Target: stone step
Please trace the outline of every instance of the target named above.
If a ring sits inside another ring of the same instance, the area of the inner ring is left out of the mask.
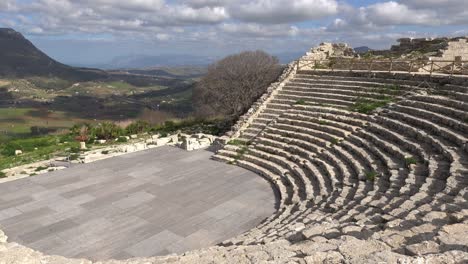
[[[268,159],[276,162],[284,167],[289,170],[290,174],[295,178],[296,185],[300,191],[304,192],[303,196],[304,200],[313,200],[318,193],[314,192],[313,185],[314,184],[310,178],[303,170],[303,159],[284,150],[268,145],[264,145],[260,143],[255,146],[255,149],[270,154]]]
[[[460,146],[465,146],[468,141],[466,137],[452,130],[429,121],[417,117],[413,117],[413,116],[397,110],[400,109],[393,109],[385,115],[405,122],[408,124],[416,126],[428,131],[429,133],[437,135],[450,141]]]
[[[349,101],[337,99],[330,98],[326,95],[323,95],[319,97],[319,96],[311,98],[305,100],[305,104],[317,104],[321,106],[329,106],[336,107],[334,106],[347,107],[351,106],[355,103],[353,101]],[[291,108],[291,106],[299,104],[297,102],[303,98],[298,97],[294,99],[281,99],[278,95],[279,99],[274,99],[270,102],[277,104],[285,105],[288,104],[289,108],[283,108],[283,110],[287,110],[287,109]]]
[[[404,93],[414,89],[414,87],[404,86],[406,87],[397,87],[385,85],[386,86],[365,85],[361,85],[358,83],[324,83],[320,81],[293,81],[286,84],[283,88],[281,92],[289,91],[290,92],[298,91],[303,92],[312,92],[317,91],[330,92],[334,92],[340,94],[344,94],[353,95],[358,94],[369,95],[373,95],[377,97],[383,95],[400,95]]]
[[[293,94],[285,92],[282,92],[275,97],[276,100],[286,100],[291,101],[295,104],[303,99],[306,103],[309,101],[314,102],[318,102],[315,98],[325,98],[331,100],[329,101],[335,104],[339,104],[342,102],[350,102],[354,103],[358,98],[358,96],[353,96],[347,95],[337,94],[322,92],[317,92],[305,94]],[[377,101],[377,100],[370,97],[369,96],[368,100]],[[318,101],[321,103],[324,101]]]
[[[288,137],[305,141],[307,141],[317,146],[324,148],[330,145],[332,138],[335,138],[323,133],[318,133],[314,131],[309,131],[306,129],[299,131],[294,130],[301,130],[296,127],[285,125],[275,125],[275,127],[268,127],[264,130],[264,134],[271,133],[285,137]],[[328,137],[327,139],[322,138],[317,136],[318,135]]]
[[[468,126],[465,122],[460,120],[454,119],[449,116],[437,113],[432,111],[414,107],[407,103],[402,102],[402,104],[396,104],[392,106],[392,110],[397,110],[397,111],[409,114],[423,118],[426,120],[430,120],[437,123],[437,124],[444,125],[460,132],[464,134],[468,134]]]
[[[466,103],[466,101],[457,100],[446,96],[437,96],[419,95],[415,95],[410,97],[411,100],[422,102],[430,103],[456,109],[462,111],[468,111],[468,103]]]
[[[285,124],[300,127],[311,129],[316,131],[320,131],[331,135],[332,136],[341,137],[345,137],[351,133],[350,131],[339,128],[335,126],[330,126],[325,123],[323,123],[313,122],[316,120],[312,120],[308,118],[302,118],[304,119],[296,118],[289,118],[289,116],[284,116],[277,118],[278,123],[276,124]]]
[[[328,76],[321,76],[313,75],[315,76],[301,74],[297,74],[290,82],[292,83],[296,81],[302,82],[306,82],[324,84],[331,84],[354,85],[358,85],[361,87],[371,87],[382,88],[393,85],[405,86],[407,87],[403,87],[407,89],[410,87],[416,87],[420,84],[417,82],[410,82],[402,80],[393,80],[373,78],[362,78],[350,77]]]
[[[399,102],[402,105],[412,106],[416,108],[419,108],[431,111],[431,110],[436,112],[441,113],[450,117],[461,120],[463,122],[468,119],[468,104],[466,104],[466,110],[459,109],[464,107],[464,103],[460,102],[460,104],[456,103],[458,107],[454,107],[450,106],[451,102],[449,101],[447,105],[437,97],[426,98],[428,96],[423,96],[427,101],[421,100],[420,96],[416,98],[412,97],[409,99],[403,100]]]
[[[417,87],[419,86],[421,82],[417,80],[392,79],[387,79],[375,77],[341,76],[335,73],[322,73],[318,74],[311,71],[298,71],[295,76],[295,78],[314,79],[314,80],[342,82],[352,82],[367,83],[371,83],[377,85],[383,86],[388,85],[405,85]]]
[[[328,126],[337,128],[345,131],[352,132],[357,131],[367,123],[362,121],[353,122],[356,120],[348,120],[349,118],[345,116],[341,116],[322,114],[313,115],[313,114],[304,115],[294,111],[289,111],[282,115],[282,118],[292,119],[314,123],[319,124],[323,126]]]
[[[422,160],[428,160],[429,156],[423,148],[418,144],[408,139],[403,135],[400,134],[393,131],[387,127],[382,126],[377,123],[370,123],[365,129],[365,131],[370,131],[390,141],[395,143],[395,145],[407,150],[410,150],[415,153],[415,155],[409,154],[411,153],[406,153],[407,157],[406,158],[414,157],[418,157]]]
[[[307,141],[303,140],[289,137],[285,137],[277,134],[269,133],[264,133],[256,139],[260,140],[260,138],[263,142],[263,144],[269,144],[276,145],[284,142],[284,148],[289,149],[290,152],[295,153],[296,149],[300,148],[304,158],[309,158],[316,155],[324,148]]]

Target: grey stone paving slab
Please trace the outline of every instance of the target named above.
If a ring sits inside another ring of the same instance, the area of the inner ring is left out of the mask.
[[[55,254],[70,257],[83,257],[95,260],[118,259],[180,253],[185,251],[213,245],[252,228],[274,212],[277,201],[273,190],[267,181],[255,174],[242,168],[210,160],[212,153],[204,150],[189,152],[170,147],[162,147],[155,149],[134,153],[92,163],[73,166],[68,169],[0,184],[0,228],[9,236],[10,241],[17,242],[49,254]]]

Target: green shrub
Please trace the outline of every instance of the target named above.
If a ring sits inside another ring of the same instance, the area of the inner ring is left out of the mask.
[[[168,133],[166,132],[161,132],[160,135],[160,137],[167,137],[168,135]]]
[[[74,139],[72,134],[67,134],[65,135],[61,135],[59,138],[59,143],[72,142]]]
[[[298,105],[305,105],[306,103],[307,102],[303,99],[300,99],[296,101],[295,104]]]
[[[6,178],[7,177],[5,173],[1,171],[0,172],[0,178]]]
[[[247,144],[245,141],[237,139],[234,139],[227,142],[228,145],[243,146]]]
[[[121,137],[123,136],[119,137],[118,138],[116,142],[120,143],[124,143],[128,142],[128,139],[125,137]]]
[[[127,134],[138,134],[143,133],[149,131],[150,127],[150,125],[148,122],[140,120],[136,121],[127,126],[126,129]]]
[[[350,108],[350,110],[353,111],[365,114],[369,114],[376,109],[385,106],[392,100],[388,99],[380,101],[374,101],[363,99],[358,99]]]
[[[242,148],[237,149],[236,153],[237,151],[237,153],[235,157],[234,156],[235,160],[241,159],[245,153],[246,154],[248,152],[248,148],[245,146],[240,147]]]
[[[324,120],[319,120],[318,124],[319,123],[321,125],[326,125],[330,123]]]
[[[70,152],[75,153],[80,153],[81,151],[79,147],[71,147],[70,150]]]
[[[405,163],[407,167],[408,167],[413,164],[417,164],[417,159],[413,157],[405,157]]]
[[[73,153],[75,154],[71,154],[69,157],[70,162],[71,161],[75,160],[79,160],[77,159],[81,156],[79,154]]]
[[[35,171],[37,172],[48,169],[48,167],[44,166],[40,166],[36,168]]]
[[[123,132],[124,132],[122,128],[111,122],[104,122],[94,126],[91,130],[93,135],[99,139],[103,139],[107,140],[116,138],[124,134]]]
[[[374,171],[369,171],[365,173],[365,176],[368,181],[374,181],[375,179],[378,175],[378,173]]]
[[[333,138],[330,140],[332,144],[337,144],[341,141],[337,138]]]
[[[110,154],[109,153],[109,151],[107,150],[105,150],[100,153],[104,155]]]
[[[0,146],[0,154],[7,156],[15,156],[15,150],[21,150],[24,152],[30,152],[35,150],[35,148],[41,148],[51,146],[57,144],[55,137],[51,136],[35,138],[20,139],[13,140],[4,144]]]

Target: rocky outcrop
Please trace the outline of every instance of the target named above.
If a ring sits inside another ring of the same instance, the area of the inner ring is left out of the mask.
[[[325,60],[336,57],[343,58],[352,58],[356,56],[355,51],[345,43],[322,43],[318,46],[313,48],[302,57],[301,60]]]

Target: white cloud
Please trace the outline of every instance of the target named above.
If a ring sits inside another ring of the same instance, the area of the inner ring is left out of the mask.
[[[338,3],[334,0],[257,0],[253,1],[248,1],[234,4],[230,6],[231,16],[243,21],[263,23],[268,23],[277,24],[319,19],[336,14],[338,10]]]
[[[292,26],[284,24],[280,25],[265,25],[250,23],[225,23],[220,26],[220,28],[224,33],[233,34],[238,36],[249,37],[265,38],[280,37],[293,37],[299,35],[299,30],[296,26]]]
[[[465,28],[468,23],[468,11],[465,0],[383,0],[379,2],[362,6],[353,5],[347,0],[125,0],[0,0],[0,26],[12,27],[24,33],[47,36],[51,35],[77,39],[92,38],[102,38],[117,41],[145,41],[157,43],[169,47],[187,45],[197,45],[210,50],[212,46],[219,47],[228,47],[261,48],[290,50],[308,47],[323,41],[341,41],[379,46],[393,41],[392,37],[413,36],[425,36],[425,33],[439,30],[439,36],[453,26],[455,31],[466,34]],[[414,26],[416,32],[407,32],[404,26]],[[191,49],[187,46],[183,50]]]
[[[184,3],[190,6],[195,8],[210,7],[215,7],[224,6],[230,1],[228,0],[187,0],[189,1],[185,1]]]
[[[166,41],[170,39],[170,36],[168,34],[160,33],[158,34],[156,34],[156,39],[160,40],[161,41]]]
[[[0,3],[0,12],[3,12],[12,11],[16,9],[16,5],[14,0],[1,0]]]
[[[367,18],[374,23],[380,25],[398,25],[402,24],[407,25],[433,25],[441,23],[437,18],[436,11],[430,10],[410,9],[408,6],[392,1],[388,2],[375,4],[363,9]]]

